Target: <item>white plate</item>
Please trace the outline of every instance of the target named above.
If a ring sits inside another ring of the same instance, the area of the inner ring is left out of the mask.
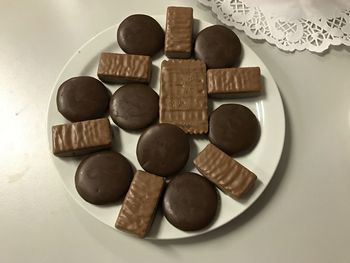
[[[211,226],[201,231],[191,232],[181,231],[169,224],[167,220],[158,213],[148,237],[152,239],[171,239],[188,237],[204,233],[219,227],[236,217],[252,205],[255,200],[259,197],[270,181],[278,164],[284,143],[285,127],[284,111],[282,101],[277,87],[270,73],[264,64],[248,46],[242,43],[244,52],[241,66],[260,66],[263,79],[265,92],[260,97],[245,99],[212,101],[208,108],[216,108],[223,103],[240,103],[250,108],[256,115],[260,122],[261,128],[261,137],[258,144],[251,153],[236,159],[254,172],[258,178],[258,183],[246,199],[239,201],[234,200],[220,192],[221,202],[217,217]],[[68,122],[57,110],[56,103],[56,95],[59,84],[72,77],[86,75],[96,77],[99,54],[104,51],[115,52],[122,52],[116,41],[116,30],[119,25],[114,25],[101,32],[86,43],[74,54],[64,67],[58,78],[51,95],[48,112],[47,129],[49,141],[51,149],[51,126]],[[67,190],[80,206],[84,208],[92,216],[114,229],[114,224],[120,208],[120,204],[105,206],[95,206],[84,201],[78,194],[75,188],[74,181],[75,171],[79,161],[75,158],[58,158],[52,155],[52,159],[59,175],[62,179]],[[129,133],[117,128],[118,150],[131,161],[137,170],[141,168],[136,159],[136,145],[140,133]],[[191,155],[186,170],[195,170],[192,164],[193,157],[209,142],[198,135],[191,145]],[[158,56],[153,62],[153,77],[151,85],[155,90],[159,92],[159,74],[160,62],[166,57]],[[195,20],[195,32],[212,25],[203,21]],[[164,28],[165,22],[165,16],[156,16],[155,18]],[[107,85],[112,93],[121,85]],[[118,234],[123,234],[117,230]]]

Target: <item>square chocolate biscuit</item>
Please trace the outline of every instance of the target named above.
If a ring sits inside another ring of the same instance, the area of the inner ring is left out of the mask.
[[[160,123],[170,123],[176,125],[181,128],[187,133],[192,134],[200,134],[207,133],[208,129],[207,97],[206,76],[206,68],[205,63],[199,60],[190,60],[172,59],[167,61],[163,61],[161,65],[160,96]]]

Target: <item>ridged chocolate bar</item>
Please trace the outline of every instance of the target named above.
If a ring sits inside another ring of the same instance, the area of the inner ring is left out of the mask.
[[[163,61],[161,65],[160,96],[160,123],[170,123],[176,125],[181,128],[187,133],[194,134],[199,134],[206,133],[208,129],[207,98],[206,77],[206,66],[201,60],[183,60],[177,59],[175,60]]]
[[[100,57],[97,74],[100,80],[107,83],[125,83],[134,82],[149,83],[151,79],[151,74],[152,64],[150,56],[134,55],[127,54],[107,53],[102,53]]]
[[[208,144],[204,150],[200,152],[198,156],[193,161],[196,167],[202,175],[211,181],[225,193],[230,196],[234,198],[239,198],[251,188],[254,184],[257,178],[255,174],[236,161],[216,147],[212,144]]]
[[[116,222],[115,227],[119,229],[136,235],[143,238],[147,233],[152,225],[158,202],[164,186],[165,184],[163,177],[158,176],[142,171],[136,171],[134,177],[127,194],[124,200]]]
[[[166,25],[165,46],[165,53],[167,57],[172,58],[188,58],[191,56],[192,48],[193,22],[193,9],[188,7],[167,7]]]
[[[261,85],[261,75],[259,67],[246,67],[244,68],[236,68],[214,69],[209,69],[207,72],[207,76],[208,94],[216,96],[225,97],[234,97],[251,96],[256,95],[260,93],[262,88]]]
[[[98,119],[85,121],[53,126],[52,129],[52,139],[53,153],[58,156],[63,157],[70,156],[81,155],[100,150],[110,148],[112,145],[112,134],[110,124],[107,118]]]

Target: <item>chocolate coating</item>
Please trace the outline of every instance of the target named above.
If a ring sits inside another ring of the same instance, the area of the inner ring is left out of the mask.
[[[224,26],[218,25],[213,25],[215,26],[208,27],[199,32],[195,41],[195,45],[194,49],[196,58],[203,60],[206,64],[208,68],[226,68],[231,67],[237,65],[240,59],[241,53],[241,44],[239,39],[233,31],[229,29]]]
[[[168,58],[191,58],[192,46],[193,24],[193,9],[189,7],[183,7],[169,6],[167,9],[166,22],[165,45],[165,53]]]
[[[207,71],[207,82],[208,94],[212,97],[226,98],[245,97],[252,96],[260,94],[262,89],[260,67],[241,67],[239,68],[211,69]]]
[[[209,141],[229,155],[241,154],[253,148],[256,144],[260,135],[260,129],[259,122],[253,113],[245,106],[237,104],[224,104],[211,113],[209,121]]]
[[[151,57],[147,56],[123,54],[103,52],[100,56],[98,68],[97,73],[98,78],[102,81],[108,83],[116,84],[123,83],[133,83],[138,82],[145,83],[149,83],[151,79],[152,68],[152,64]]]
[[[110,102],[110,115],[115,124],[124,129],[129,130],[136,130],[144,128],[148,126],[154,122],[157,118],[159,113],[159,97],[157,93],[152,89],[148,86],[143,84],[127,84],[118,89],[113,95]]]
[[[202,134],[208,132],[208,116],[206,76],[206,68],[204,63],[200,60],[184,59],[171,59],[167,61],[165,59],[161,64],[160,89],[160,117],[159,119],[160,123],[170,123],[179,127],[189,134]]]
[[[257,180],[257,176],[247,168],[242,165],[231,157],[212,144],[209,143],[197,156],[193,161],[193,162],[200,173],[218,187],[226,194],[235,199],[240,198],[248,192],[253,186]]]
[[[162,28],[156,20],[149,16],[141,14],[136,14],[128,17],[122,21],[118,28],[117,33],[117,40],[120,47],[123,51],[129,54],[144,55],[153,56],[163,48],[164,44],[164,32]]]
[[[102,119],[97,119],[71,123],[52,126],[52,147],[53,153],[57,156],[63,157],[72,156],[83,155],[89,153],[98,151],[112,147],[112,133],[110,125],[108,118],[100,118]]]
[[[58,90],[56,99],[58,111],[67,119],[73,122],[99,118],[103,117],[107,113],[110,96],[106,87],[98,80],[92,77],[86,76],[80,76],[69,79],[62,83]]]
[[[163,202],[163,209],[165,216],[169,222],[177,228],[186,231],[190,231],[199,230],[209,225],[214,218],[217,210],[218,202],[218,194],[213,184],[202,176],[194,173],[184,173],[174,177],[170,182],[165,192]]]
[[[159,200],[164,188],[165,182],[163,178],[143,171],[136,171],[128,192],[125,197],[121,208],[115,224],[115,227],[119,229],[136,235],[143,238],[148,232],[153,222]]]
[[[137,158],[141,166],[147,171],[159,176],[166,176],[174,174],[183,168],[188,160],[190,147],[188,138],[183,130],[172,124],[162,123],[153,126],[147,129],[140,137],[137,146]]]
[[[98,205],[106,204],[118,201],[126,194],[133,177],[133,172],[131,166],[125,157],[118,153],[110,151],[104,151],[92,155],[82,161],[78,167],[75,176],[75,182],[76,188],[80,196],[85,200],[90,203]]]

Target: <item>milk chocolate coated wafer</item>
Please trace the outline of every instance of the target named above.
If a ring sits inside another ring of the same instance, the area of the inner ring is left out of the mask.
[[[99,79],[107,83],[122,83],[137,82],[146,83],[150,82],[151,76],[151,67],[152,69],[151,59],[149,56],[135,55],[124,54],[110,53],[102,53],[100,57],[97,74]]]
[[[256,175],[239,163],[223,152],[212,144],[208,144],[205,149],[201,152],[199,154],[193,161],[196,167],[200,172],[204,176],[215,184],[226,194],[234,198],[239,198],[251,188],[256,180]]]
[[[245,68],[235,68],[213,69],[209,69],[207,72],[207,78],[208,92],[211,96],[222,97],[234,97],[251,96],[259,94],[261,91],[261,76],[259,67],[247,67]]]
[[[110,148],[112,144],[112,134],[109,121],[106,117],[101,119],[98,119],[85,121],[53,126],[52,129],[52,139],[53,153],[58,156],[64,157],[65,156],[72,156],[85,154],[99,150],[103,149]]]
[[[166,25],[165,48],[165,53],[167,57],[172,58],[188,58],[191,56],[192,46],[193,22],[193,9],[188,7],[168,7],[167,10]]]
[[[207,98],[206,77],[206,68],[204,63],[199,60],[177,60],[163,61],[161,66],[160,101],[160,123],[170,123],[176,125],[181,128],[187,133],[194,134],[199,134],[206,133],[208,129]]]
[[[143,238],[147,233],[153,221],[159,198],[165,183],[164,178],[142,171],[137,171],[135,174],[127,194],[123,202],[123,204],[116,221],[115,227],[123,231],[129,232]]]

